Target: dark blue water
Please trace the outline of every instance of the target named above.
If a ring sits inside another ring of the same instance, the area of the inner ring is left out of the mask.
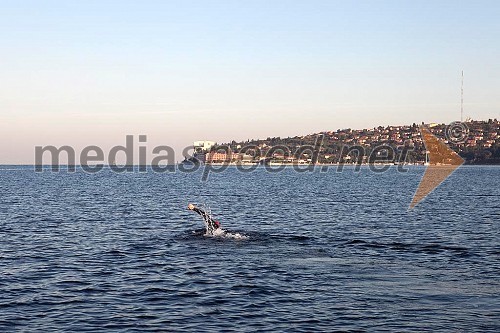
[[[358,174],[347,168],[342,172],[296,173],[290,168],[278,173],[269,173],[262,169],[244,174],[234,169],[210,176],[208,182],[200,182],[201,174],[112,173],[108,170],[97,174],[34,172],[32,167],[0,166],[0,331],[193,331],[198,332],[341,331],[499,331],[500,324],[500,167],[461,167],[423,202],[410,212],[407,208],[425,168],[415,167],[403,174],[392,169],[385,173],[374,173],[364,167]],[[247,235],[249,239],[211,238],[195,233],[203,227],[200,217],[184,208],[190,201],[207,203],[226,229]]]

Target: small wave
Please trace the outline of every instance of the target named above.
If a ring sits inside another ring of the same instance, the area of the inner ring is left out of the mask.
[[[290,243],[294,243],[302,245],[311,243],[315,238],[310,236],[289,234],[290,233],[270,233],[258,231],[242,231],[236,230],[218,229],[214,231],[214,234],[207,234],[206,229],[197,229],[193,230],[186,230],[173,238],[175,238],[187,240],[197,238],[227,239],[238,240],[247,240],[261,244],[281,242]]]
[[[32,170],[35,168],[31,167],[33,168],[0,168],[0,172],[3,171],[21,171]]]
[[[345,244],[348,245],[358,245],[363,247],[376,248],[382,248],[387,247],[387,244],[378,243],[376,242],[372,242],[356,239],[345,242],[347,243]]]
[[[277,240],[282,241],[284,240],[294,242],[308,242],[312,240],[313,238],[303,235],[297,235],[285,233],[282,233],[278,234],[265,234],[264,236],[272,240]]]
[[[291,240],[302,241],[307,241],[311,239],[310,237],[301,235],[290,235],[287,237]]]
[[[469,248],[465,247],[449,245],[444,245],[436,243],[428,244],[419,244],[411,243],[395,242],[385,243],[373,241],[368,241],[357,239],[346,241],[344,245],[352,245],[369,248],[382,248],[401,251],[407,251],[415,253],[424,253],[431,254],[447,252],[456,254],[462,256],[468,256],[472,255]]]

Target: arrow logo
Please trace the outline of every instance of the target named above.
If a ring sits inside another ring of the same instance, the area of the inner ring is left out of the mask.
[[[464,160],[454,151],[432,134],[428,129],[423,126],[420,126],[420,130],[429,158],[429,164],[422,178],[410,204],[409,209],[412,209],[436,188],[460,166],[464,163]]]

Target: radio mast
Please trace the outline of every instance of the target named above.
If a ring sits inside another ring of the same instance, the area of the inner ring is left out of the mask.
[[[464,76],[464,72],[462,69],[461,75],[462,73],[461,80],[461,116],[460,121],[463,122],[463,90]]]

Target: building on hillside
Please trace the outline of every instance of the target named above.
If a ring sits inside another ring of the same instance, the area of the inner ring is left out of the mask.
[[[216,145],[216,143],[212,141],[195,141],[194,140],[193,145],[194,150],[193,155],[194,160],[198,163],[205,163],[206,161],[206,156],[212,147]]]
[[[223,151],[211,151],[205,155],[205,162],[208,163],[227,163],[236,162],[242,159],[242,154],[234,153],[231,151],[227,152]]]
[[[193,144],[195,152],[201,153],[202,152],[206,152],[210,151],[211,148],[216,145],[216,143],[212,141],[195,141]]]

